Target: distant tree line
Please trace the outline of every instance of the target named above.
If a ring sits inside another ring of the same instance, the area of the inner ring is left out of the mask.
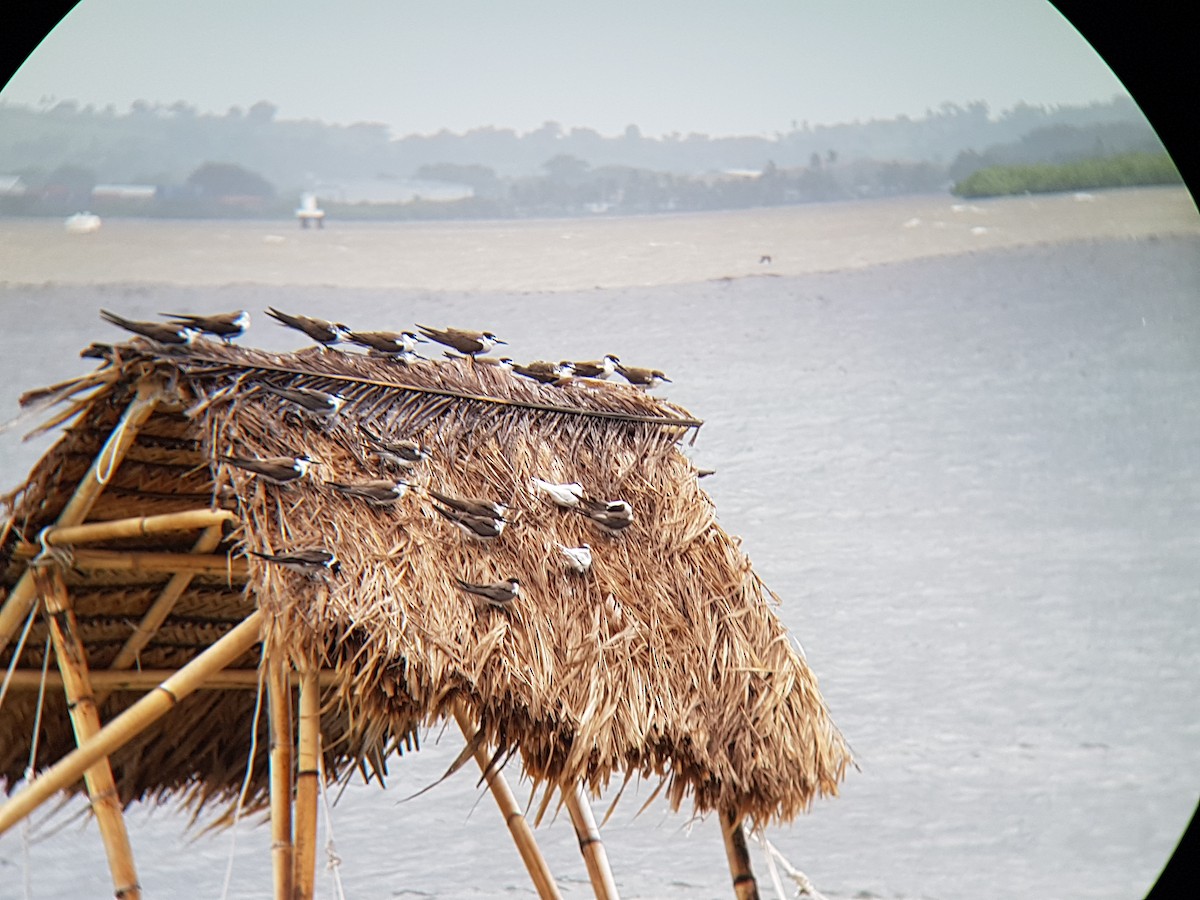
[[[997,165],[1067,161],[1135,152],[1165,152],[1151,128],[1129,98],[1115,97],[1110,103],[1048,108],[1019,105],[993,117],[984,103],[946,104],[918,119],[905,118],[813,127],[804,122],[772,137],[645,136],[633,125],[615,138],[550,122],[526,134],[495,128],[391,138],[382,124],[329,125],[321,122],[278,120],[276,106],[265,101],[221,115],[204,115],[182,101],[165,107],[137,101],[126,113],[63,102],[45,109],[0,104],[0,176],[20,176],[26,192],[20,197],[0,195],[0,211],[51,214],[99,205],[98,212],[158,215],[291,215],[300,192],[316,182],[341,179],[416,178],[470,186],[474,196],[450,202],[415,199],[405,203],[353,204],[322,200],[331,217],[487,217],[734,208],[949,190],[978,170]],[[153,197],[90,193],[97,184],[153,184]]]
[[[967,198],[972,198],[1029,193],[1043,193],[1182,183],[1182,177],[1168,154],[1164,153],[1130,153],[1101,158],[1093,157],[1062,163],[999,165],[977,170],[953,186],[953,194]]]

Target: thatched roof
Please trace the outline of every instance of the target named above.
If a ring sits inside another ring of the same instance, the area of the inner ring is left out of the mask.
[[[793,818],[817,796],[835,793],[851,757],[824,706],[815,678],[771,608],[774,601],[734,539],[723,530],[680,444],[700,424],[686,411],[622,384],[544,386],[492,367],[452,361],[400,363],[319,349],[281,355],[205,342],[181,351],[164,351],[139,339],[117,347],[97,373],[60,391],[59,402],[77,404],[73,423],[12,498],[12,515],[0,551],[3,584],[10,590],[140,386],[157,378],[163,396],[88,516],[95,521],[202,508],[228,508],[238,521],[212,552],[234,558],[229,571],[198,573],[135,660],[140,669],[177,669],[259,606],[268,614],[263,653],[286,652],[297,665],[329,669],[322,722],[326,772],[333,778],[363,765],[377,772],[391,749],[415,747],[417,731],[464,703],[494,748],[519,752],[524,771],[537,783],[583,783],[597,793],[614,778],[660,777],[674,807],[691,795],[697,811],[731,809],[756,821]],[[256,693],[253,689],[198,691],[111,759],[122,799],[177,795],[196,803],[235,796],[245,772]],[[378,508],[347,498],[323,483],[380,478],[379,464],[362,445],[359,423],[380,433],[419,439],[433,454],[407,477],[416,485],[462,496],[490,496],[513,507],[511,527],[489,544],[469,540],[435,512],[427,495],[414,488],[394,507]],[[81,566],[65,574],[91,670],[109,668],[171,573]],[[529,487],[533,477],[581,483],[589,497],[628,500],[637,514],[633,525],[615,537],[599,533],[585,517],[553,505]],[[27,764],[37,693],[12,691],[0,709],[0,776],[11,791]],[[305,451],[320,462],[311,478],[276,487],[219,461],[222,455],[277,456]],[[333,426],[323,427],[287,411],[263,384],[339,391],[348,401]],[[244,553],[327,546],[342,560],[340,574],[310,579]],[[48,692],[38,761],[44,766],[75,746],[60,692]],[[455,580],[492,581],[518,575],[525,594],[506,609],[476,605]],[[197,534],[183,532],[110,542],[105,550],[191,551]],[[18,669],[41,670],[47,631],[39,617],[24,645]],[[592,544],[595,564],[585,577],[568,570],[555,545]],[[138,691],[113,690],[100,710],[106,722],[138,698]],[[258,801],[267,795],[265,716],[253,784]],[[258,665],[258,648],[234,666],[251,672]],[[9,666],[15,638],[0,659]]]

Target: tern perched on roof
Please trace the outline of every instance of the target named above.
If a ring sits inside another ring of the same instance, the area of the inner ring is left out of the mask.
[[[563,361],[562,366],[570,365],[575,376],[579,377],[592,378],[606,380],[616,371],[616,367],[620,364],[619,358],[609,353],[600,360],[595,360],[575,362]]]
[[[631,367],[618,363],[615,370],[624,377],[630,384],[647,389],[653,388],[664,382],[672,382],[661,370],[638,367]]]
[[[452,348],[464,354],[472,357],[489,351],[499,344],[507,344],[490,331],[473,331],[454,328],[436,329],[418,324],[416,327],[428,338],[436,342]]]
[[[315,341],[323,346],[328,347],[345,339],[349,333],[348,327],[342,324],[308,316],[288,314],[277,310],[272,307],[268,307],[267,314],[282,324],[286,326],[302,332]]]
[[[547,495],[550,500],[560,507],[568,508],[577,507],[583,495],[583,486],[577,482],[560,484],[547,481],[534,477],[531,482],[535,488]]]
[[[585,574],[590,570],[592,563],[592,552],[589,544],[583,543],[578,547],[572,548],[562,544],[558,544],[561,553],[566,559],[572,570],[580,574]]]
[[[220,461],[249,472],[269,482],[281,485],[288,484],[304,477],[308,473],[310,466],[316,462],[307,453],[296,457],[282,457],[252,458],[232,456],[220,456]]]
[[[507,522],[502,517],[487,515],[475,515],[455,509],[445,508],[433,503],[433,508],[441,515],[457,527],[469,538],[486,541],[499,537],[503,532]]]
[[[505,516],[509,508],[506,504],[481,498],[467,497],[458,497],[446,494],[427,488],[425,493],[453,509],[466,514],[476,516],[482,516],[501,519]]]
[[[416,342],[425,342],[422,337],[411,331],[400,332],[384,331],[351,331],[346,335],[346,340],[369,349],[369,355],[385,357],[416,358],[414,354]]]
[[[375,506],[387,506],[395,503],[405,495],[409,486],[407,482],[402,480],[372,480],[358,483],[343,483],[327,481],[326,485],[347,496],[362,499]]]
[[[519,581],[516,577],[497,582],[482,584],[471,583],[460,579],[455,579],[461,589],[476,596],[480,597],[490,605],[500,607],[508,607],[521,593]]]
[[[571,363],[557,363],[541,360],[536,360],[524,365],[514,363],[511,367],[513,372],[544,384],[556,384],[570,378],[572,371]]]
[[[358,428],[372,452],[388,465],[406,470],[429,458],[430,454],[416,440],[402,439],[387,439],[377,434],[360,422]]]
[[[307,388],[283,388],[268,384],[261,384],[262,389],[281,397],[302,413],[312,418],[324,421],[333,420],[347,401],[340,395]]]
[[[504,371],[512,371],[515,362],[510,357],[489,357],[481,356],[467,357],[453,351],[447,350],[442,354],[448,359],[459,361],[470,358],[476,365],[491,366]]]
[[[249,553],[266,561],[312,577],[323,573],[338,574],[341,564],[334,553],[324,548],[312,548],[287,551],[274,554],[265,554],[250,550]]]
[[[250,325],[250,313],[244,309],[229,313],[208,315],[164,313],[159,314],[174,320],[179,324],[188,326],[200,332],[220,338],[224,343],[229,344],[234,339],[242,336]]]
[[[584,499],[578,511],[584,515],[594,524],[608,534],[617,534],[630,526],[634,519],[632,507],[626,502],[621,500],[609,501],[600,501]]]
[[[105,321],[163,345],[191,345],[200,334],[199,330],[189,325],[130,320],[102,308],[99,313]]]

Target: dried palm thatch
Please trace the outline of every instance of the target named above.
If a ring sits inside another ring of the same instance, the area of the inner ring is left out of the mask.
[[[38,534],[54,522],[141,384],[161,384],[161,398],[87,516],[91,522],[209,508],[230,510],[233,529],[136,535],[75,552],[63,571],[106,722],[140,696],[119,672],[179,668],[257,608],[266,614],[263,647],[242,656],[223,680],[255,687],[260,656],[287,657],[299,671],[320,669],[325,692],[321,720],[325,773],[336,778],[360,768],[381,777],[390,751],[416,747],[418,728],[467,710],[498,757],[517,752],[530,779],[551,787],[580,784],[597,794],[614,779],[656,778],[676,809],[690,796],[697,812],[720,810],[758,823],[795,817],[819,795],[834,794],[851,760],[809,669],[771,609],[773,599],[732,537],[723,531],[679,443],[701,424],[684,410],[629,387],[591,383],[547,387],[471,361],[408,364],[320,350],[280,355],[208,342],[170,351],[137,340],[108,350],[108,362],[94,375],[41,392],[33,399],[67,404],[54,423],[74,422],[14,495],[0,553],[0,582],[10,590],[39,551]],[[253,689],[197,692],[111,758],[121,799],[180,797],[198,806],[235,796],[245,775],[255,697]],[[379,478],[384,474],[362,439],[360,424],[377,433],[420,440],[432,455],[405,476],[414,486],[398,503],[380,508],[325,485]],[[532,478],[581,483],[587,497],[626,500],[635,511],[634,524],[615,536],[599,532],[582,514],[557,507],[530,486]],[[472,541],[438,514],[424,488],[460,496],[486,497],[510,505],[509,526],[494,541]],[[37,694],[15,689],[0,707],[0,776],[11,791],[27,765]],[[308,477],[288,486],[271,485],[221,461],[227,455],[270,457],[306,452],[318,461]],[[320,424],[295,413],[263,385],[339,392],[347,402],[333,422]],[[341,572],[310,578],[248,554],[317,547],[336,551]],[[57,759],[74,746],[63,699],[49,691],[39,760]],[[475,602],[456,581],[488,582],[519,576],[524,594],[504,609]],[[19,686],[42,667],[48,627],[35,618],[16,664]],[[165,612],[146,617],[188,552],[197,559]],[[585,576],[570,570],[557,547],[592,544],[594,563]],[[268,788],[264,721],[250,802],[265,805]],[[12,664],[16,642],[0,653],[0,667]],[[144,562],[117,565],[103,554]]]

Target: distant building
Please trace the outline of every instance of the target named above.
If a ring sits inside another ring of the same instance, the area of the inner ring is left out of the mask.
[[[133,184],[97,184],[92,188],[90,205],[95,210],[103,214],[136,214],[149,212],[158,199],[158,189],[155,185]]]
[[[149,202],[155,199],[159,190],[155,185],[133,184],[96,184],[92,190],[92,199],[98,201],[141,202]]]

